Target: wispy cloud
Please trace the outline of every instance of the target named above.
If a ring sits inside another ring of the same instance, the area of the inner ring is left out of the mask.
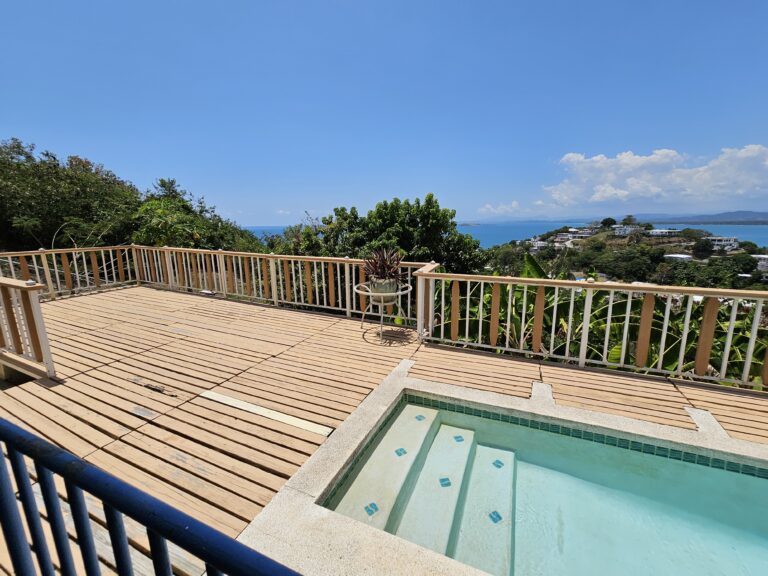
[[[276,212],[279,215],[287,215],[291,214],[290,210],[280,209],[276,210]]]
[[[755,144],[737,148],[724,148],[717,157],[707,160],[695,160],[675,150],[667,149],[654,150],[650,155],[641,155],[628,151],[609,157],[602,154],[590,157],[572,152],[564,155],[559,162],[567,172],[566,178],[556,185],[543,187],[554,203],[560,206],[569,206],[585,203],[624,203],[642,200],[660,203],[687,203],[691,202],[718,203],[737,197],[745,200],[755,198],[765,199],[768,189],[768,147]]]
[[[506,204],[501,203],[501,204],[494,205],[487,203],[478,209],[478,213],[485,215],[494,216],[512,215],[518,212],[520,207],[518,201],[514,200]]]

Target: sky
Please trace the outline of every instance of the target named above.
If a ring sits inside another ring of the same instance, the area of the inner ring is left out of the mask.
[[[431,192],[462,221],[589,217],[635,213],[709,213],[734,209],[768,210],[768,3],[763,0],[694,0],[365,1],[226,1],[6,2],[0,8],[0,139],[16,137],[63,157],[82,155],[147,190],[157,178],[175,178],[183,188],[217,206],[224,215],[244,225],[282,225],[329,213],[336,206],[355,206],[365,211],[384,199],[421,197]]]

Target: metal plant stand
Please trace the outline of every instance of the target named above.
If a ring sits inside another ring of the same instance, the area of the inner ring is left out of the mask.
[[[355,285],[353,289],[358,295],[367,297],[367,304],[361,319],[361,328],[364,322],[366,313],[370,312],[374,314],[374,307],[378,307],[378,312],[380,316],[380,328],[379,333],[380,343],[384,343],[383,332],[383,323],[386,306],[394,304],[401,296],[409,294],[413,288],[410,284],[399,284],[397,291],[384,293],[372,291],[369,283],[361,283]]]

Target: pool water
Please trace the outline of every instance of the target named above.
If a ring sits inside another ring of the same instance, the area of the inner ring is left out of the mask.
[[[768,480],[494,420],[406,403],[365,451],[364,455],[325,504],[338,512],[495,575],[691,575],[768,575]]]

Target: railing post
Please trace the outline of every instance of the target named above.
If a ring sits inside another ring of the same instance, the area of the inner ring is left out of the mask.
[[[132,255],[136,281],[137,285],[140,285],[142,276],[140,271],[139,260],[138,252],[135,244],[131,244],[131,253]]]
[[[223,253],[223,249],[219,249],[217,254],[219,278],[221,292],[224,297],[228,296],[227,295],[227,281],[226,274],[225,257]]]
[[[428,331],[428,336],[431,337],[434,331],[434,319],[435,315],[434,311],[435,305],[435,280],[432,278],[430,278],[429,283],[429,290],[428,294],[429,300],[428,304],[427,304],[428,316],[426,320],[426,327]],[[431,261],[430,264],[435,265],[435,261]]]
[[[277,279],[277,271],[275,259],[269,257],[269,263],[270,283],[273,300],[275,306],[279,306],[279,299]],[[275,253],[270,253],[273,255]]]
[[[586,359],[588,346],[588,341],[591,315],[591,311],[593,296],[593,289],[587,288],[583,314],[581,341],[579,355],[579,367],[584,367],[586,363]]]
[[[352,294],[352,280],[350,276],[351,270],[350,263],[345,261],[345,293],[346,313],[347,317],[351,317],[352,309],[351,292]],[[349,256],[345,256],[345,260],[349,260]]]
[[[167,276],[166,281],[168,285],[169,289],[173,290],[175,286],[176,282],[174,281],[174,277],[172,265],[172,260],[170,254],[170,250],[167,245],[162,247],[166,264]]]
[[[417,277],[417,334],[419,339],[423,341],[424,331],[424,302],[425,280],[420,274]]]
[[[39,298],[34,294],[30,294],[31,309],[39,346],[42,356],[42,360],[46,368],[46,373],[49,378],[55,378],[56,374],[45,325],[42,314]]]
[[[56,295],[52,279],[48,261],[47,256],[45,249],[40,248],[40,258],[42,262],[48,291],[49,298],[52,300],[56,300]],[[53,256],[55,259],[55,254]]]

